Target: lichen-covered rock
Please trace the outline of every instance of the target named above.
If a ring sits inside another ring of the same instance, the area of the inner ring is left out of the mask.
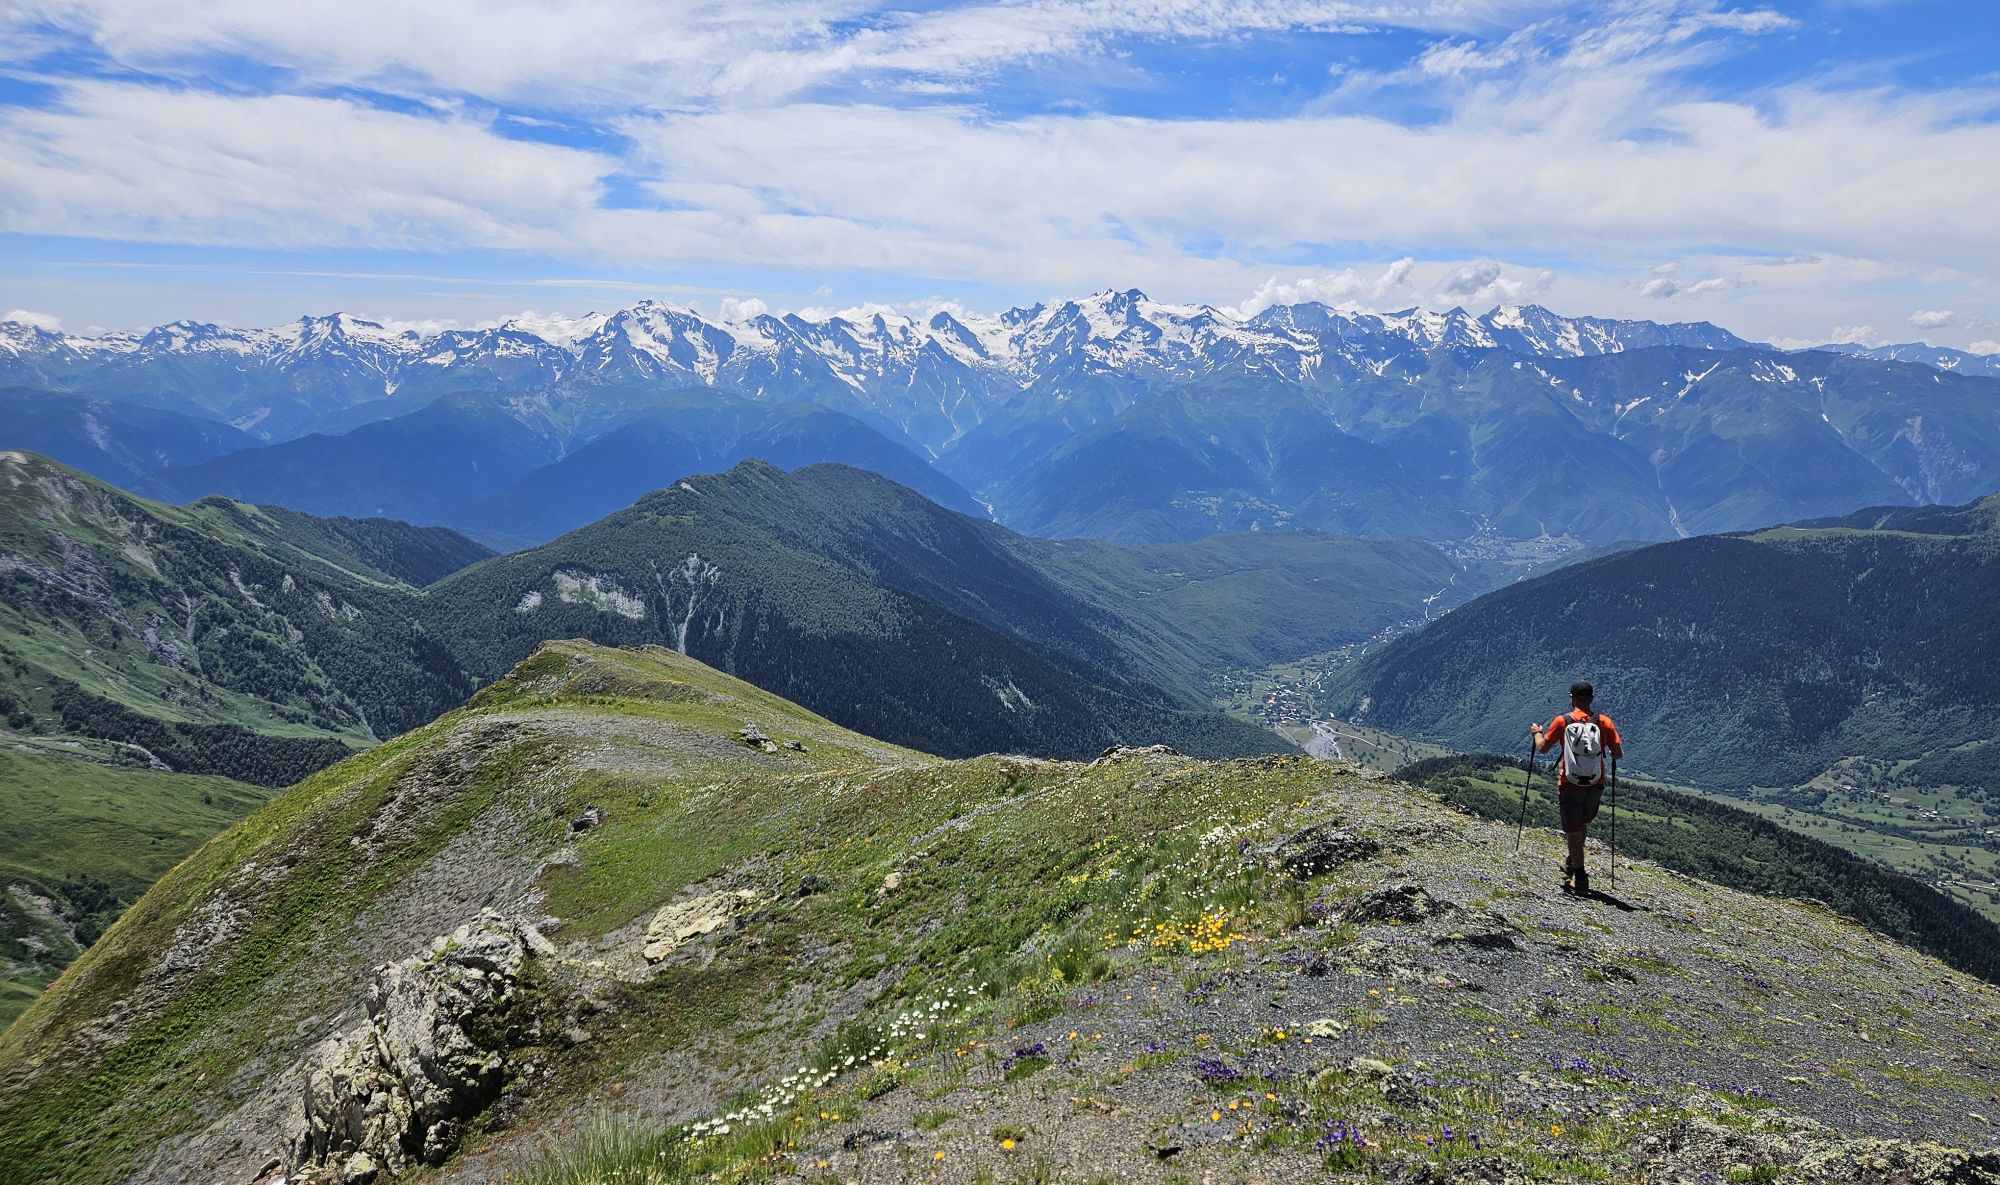
[[[1863,1139],[1844,1142],[1835,1147],[1808,1154],[1797,1164],[1794,1176],[1802,1182],[1858,1185],[2000,1185],[2000,1153],[1967,1151],[1936,1144],[1895,1140]]]
[[[519,1011],[523,971],[531,959],[553,955],[554,947],[530,925],[488,910],[478,920],[437,939],[428,952],[380,967],[364,1000],[367,1016],[344,1032],[326,1040],[311,1054],[297,1126],[287,1143],[294,1176],[359,1185],[418,1164],[440,1164],[457,1144],[462,1124],[494,1100],[509,1079],[508,1051]]]
[[[1418,922],[1455,909],[1454,903],[1436,898],[1428,890],[1413,882],[1398,882],[1385,885],[1368,893],[1349,904],[1342,912],[1344,919],[1358,923],[1377,923],[1388,922],[1409,923]]]
[[[1380,845],[1373,840],[1353,834],[1329,823],[1311,826],[1252,851],[1268,867],[1283,871],[1295,880],[1309,880],[1344,865],[1373,857],[1380,852]]]
[[[642,953],[647,962],[659,962],[693,938],[715,932],[758,901],[762,895],[751,888],[731,892],[715,893],[667,905],[658,912],[647,928]]]

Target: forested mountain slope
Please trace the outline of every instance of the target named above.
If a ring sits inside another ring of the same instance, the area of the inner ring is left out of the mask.
[[[415,531],[401,524],[328,521],[214,500],[185,509],[141,500],[32,454],[13,450],[0,458],[0,695],[9,727],[135,742],[173,770],[226,775],[268,785],[288,783],[360,746],[426,721],[470,693],[472,684],[417,620],[415,590],[391,578],[389,568],[434,575],[482,552],[451,532]]]
[[[1991,610],[2000,600],[2000,497],[1952,509],[1885,509],[1834,521],[1660,544],[1581,563],[1496,591],[1373,653],[1331,679],[1330,706],[1345,715],[1464,748],[1504,751],[1521,747],[1527,722],[1552,715],[1574,677],[1596,682],[1600,704],[1634,737],[1632,763],[1659,777],[1720,789],[1789,788],[1854,758],[1881,764],[1890,784],[1956,787],[1968,800],[1990,804],[1999,785],[2000,621]]]
[[[185,413],[142,406],[112,398],[94,398],[20,387],[0,388],[0,447],[29,450],[126,487],[152,472],[175,465],[193,465],[261,442],[225,423]]]
[[[1224,754],[1273,751],[1284,744],[1263,731],[1218,715],[1190,693],[1168,689],[1117,643],[1115,618],[1072,596],[1007,550],[998,532],[871,474],[839,466],[815,466],[790,474],[762,462],[748,462],[720,475],[687,479],[552,544],[486,562],[439,583],[427,595],[426,613],[439,635],[478,675],[497,675],[549,637],[579,636],[606,644],[663,644],[711,663],[859,729],[950,754],[1020,751],[1080,756],[1116,742],[1159,742]]]

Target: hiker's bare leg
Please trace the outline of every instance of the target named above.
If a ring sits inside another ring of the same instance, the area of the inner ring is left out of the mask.
[[[1568,848],[1568,867],[1575,869],[1584,868],[1584,852],[1587,828],[1565,831]]]

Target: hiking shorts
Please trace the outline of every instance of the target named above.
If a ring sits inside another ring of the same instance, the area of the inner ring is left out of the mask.
[[[1578,787],[1563,783],[1558,789],[1558,802],[1563,830],[1567,832],[1579,831],[1587,827],[1598,814],[1604,791],[1602,784],[1592,787]]]

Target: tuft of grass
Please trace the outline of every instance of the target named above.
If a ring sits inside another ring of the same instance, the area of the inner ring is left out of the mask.
[[[526,1165],[503,1176],[501,1185],[666,1185],[684,1179],[687,1169],[686,1147],[681,1130],[644,1129],[630,1124],[600,1121],[589,1126],[575,1141],[538,1152]]]

